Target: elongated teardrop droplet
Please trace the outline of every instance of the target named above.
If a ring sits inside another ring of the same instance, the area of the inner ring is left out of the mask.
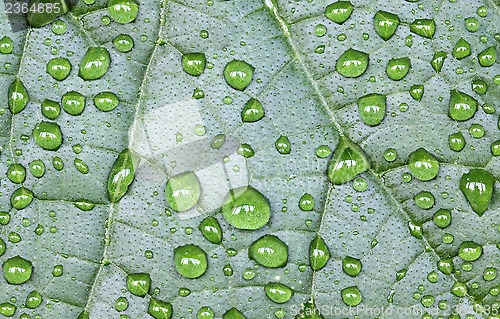
[[[127,148],[120,153],[117,158],[113,165],[108,177],[107,188],[108,197],[111,202],[116,203],[124,196],[135,177],[135,170],[140,160],[139,156],[134,152]]]
[[[330,253],[328,248],[325,242],[322,237],[318,235],[313,240],[310,245],[309,250],[309,257],[310,265],[313,271],[317,271],[321,269],[326,265],[330,258]]]
[[[483,169],[471,169],[467,174],[463,174],[460,180],[460,189],[475,212],[481,217],[487,209],[492,198],[495,184],[495,177],[489,172]]]
[[[332,183],[338,185],[343,184],[350,181],[356,177],[356,175],[363,173],[371,167],[364,153],[360,147],[353,143],[345,137],[341,137],[339,143],[339,144],[333,154],[328,166],[328,175]]]
[[[21,80],[15,79],[11,84],[8,91],[8,102],[9,108],[12,114],[16,114],[22,111],[26,106],[30,99],[27,91],[24,85]]]

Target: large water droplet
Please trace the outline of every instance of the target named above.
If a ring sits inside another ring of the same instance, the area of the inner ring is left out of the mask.
[[[409,58],[408,57],[404,57],[402,58],[394,58],[390,60],[389,61],[387,65],[386,72],[389,78],[393,80],[398,81],[402,79],[407,75],[411,68],[411,63]]]
[[[264,226],[269,220],[271,210],[269,200],[257,190],[250,186],[244,186],[231,190],[226,197],[222,209],[223,214],[227,222],[231,225],[239,229],[255,230]]]
[[[479,62],[482,67],[489,67],[493,65],[496,61],[497,55],[495,46],[491,46],[480,52],[477,57]]]
[[[41,147],[46,150],[57,151],[62,144],[63,140],[63,136],[60,128],[58,124],[53,122],[43,121],[37,124],[33,130],[33,138],[36,143]]]
[[[470,45],[465,39],[461,38],[460,38],[455,45],[453,49],[452,54],[456,59],[462,59],[470,55],[471,53],[471,49]]]
[[[128,291],[132,294],[136,296],[143,297],[148,293],[151,283],[151,279],[149,274],[143,273],[134,273],[132,274],[128,274],[127,277],[126,282]]]
[[[188,171],[174,176],[169,179],[166,185],[165,196],[166,196],[167,204],[174,210],[180,212],[187,211],[196,205],[201,195],[201,186],[197,175],[193,172]]]
[[[74,91],[70,91],[63,94],[61,101],[62,107],[65,112],[71,115],[77,116],[78,115],[82,114],[83,111],[85,107],[85,98],[81,93]]]
[[[46,99],[41,103],[41,111],[44,116],[49,119],[54,120],[60,115],[61,108],[58,102],[52,100]]]
[[[130,52],[133,48],[134,46],[134,42],[131,36],[130,36],[126,34],[121,34],[114,38],[113,43],[116,49],[121,52],[124,53]]]
[[[435,33],[436,26],[434,20],[432,19],[415,19],[410,25],[410,30],[411,32],[419,35],[426,38],[432,39]]]
[[[20,184],[24,182],[26,178],[26,168],[21,164],[14,164],[10,165],[7,171],[7,176],[11,182],[15,183],[16,184]]]
[[[374,22],[375,30],[379,36],[383,38],[386,41],[392,37],[396,31],[400,23],[399,17],[395,14],[386,11],[378,10],[374,16]]]
[[[184,71],[188,74],[193,76],[197,76],[201,75],[204,71],[206,66],[206,58],[204,54],[202,53],[187,53],[182,56],[181,63]]]
[[[341,294],[342,299],[346,305],[351,306],[356,306],[360,304],[362,300],[362,295],[357,286],[351,286],[353,287],[349,287],[342,289]]]
[[[34,195],[32,191],[24,187],[21,187],[16,190],[15,190],[11,196],[10,200],[12,207],[18,210],[24,209],[25,208],[31,203],[34,198]]]
[[[287,136],[283,136],[283,135],[276,140],[275,145],[277,151],[281,154],[286,155],[286,154],[290,154],[291,150],[291,144]]]
[[[178,273],[187,278],[197,278],[203,275],[206,271],[208,267],[207,257],[205,251],[198,246],[191,244],[187,244],[189,245],[180,246],[174,249],[174,259],[175,267]]]
[[[436,51],[430,63],[434,70],[439,73],[441,70],[443,66],[445,60],[447,56],[447,53],[444,51]]]
[[[332,156],[328,166],[328,175],[332,183],[338,185],[343,184],[355,178],[359,174],[369,169],[370,165],[364,153],[360,147],[353,143],[345,137],[341,137],[338,145]]]
[[[222,319],[247,319],[243,314],[242,312],[241,312],[237,309],[233,307],[233,308],[230,309],[223,314]]]
[[[354,277],[358,275],[361,272],[362,268],[362,264],[360,260],[356,258],[348,256],[346,256],[342,261],[342,268],[344,272],[350,276]]]
[[[0,314],[6,317],[12,317],[15,313],[17,309],[17,307],[13,304],[6,302],[0,304]]]
[[[359,112],[362,120],[364,124],[371,126],[375,126],[381,123],[385,116],[386,110],[386,96],[381,94],[371,93],[360,98],[357,103]]]
[[[483,251],[482,246],[472,241],[466,241],[462,242],[459,248],[458,253],[459,257],[465,261],[474,261],[476,260],[482,255]]]
[[[209,216],[204,219],[200,224],[198,228],[206,239],[211,242],[215,244],[221,244],[223,235],[221,227],[218,221],[215,217]]]
[[[171,304],[167,302],[163,301],[157,299],[152,297],[150,300],[147,313],[153,317],[153,318],[158,319],[170,319],[172,316],[173,309]]]
[[[62,81],[68,77],[72,69],[72,66],[70,62],[67,58],[57,57],[59,58],[54,58],[50,60],[47,64],[46,70],[48,74],[52,76],[55,80]]]
[[[415,151],[411,153],[408,159],[409,168],[412,175],[416,178],[423,181],[427,181],[435,178],[438,174],[440,165],[436,158],[433,155],[423,148],[420,148]]]
[[[253,98],[250,98],[246,103],[241,113],[241,118],[243,122],[255,122],[263,118],[265,114],[265,113],[264,109],[262,105],[257,99]]]
[[[462,150],[465,147],[466,143],[465,139],[462,133],[460,132],[455,132],[457,133],[452,133],[448,138],[448,142],[450,149],[456,152],[458,152]]]
[[[343,24],[351,15],[354,9],[353,4],[349,1],[337,1],[327,6],[324,13],[327,18],[334,22],[338,24]]]
[[[11,38],[7,36],[3,36],[0,40],[0,53],[3,54],[8,54],[12,53],[14,47],[13,42]]]
[[[22,111],[26,106],[30,99],[27,91],[24,85],[21,80],[15,79],[9,87],[8,94],[8,102],[9,108],[12,114],[16,114]]]
[[[115,21],[119,23],[124,24],[129,23],[135,20],[138,14],[139,6],[134,0],[108,0],[108,13],[111,18]]]
[[[318,235],[312,241],[309,248],[309,259],[310,265],[313,271],[317,271],[321,269],[326,265],[330,258],[330,253],[328,247],[322,237]]]
[[[288,246],[276,236],[267,234],[261,237],[255,241],[251,244],[248,250],[248,254],[249,258],[255,261],[265,267],[272,268],[284,267],[288,261]]]
[[[31,278],[33,270],[33,266],[31,262],[23,258],[18,255],[14,257],[7,259],[2,265],[4,277],[6,281],[10,284],[18,285],[27,282]]]
[[[365,73],[368,67],[369,63],[369,54],[350,48],[343,53],[336,61],[336,68],[337,72],[342,75],[349,78],[353,78],[358,77]]]
[[[36,308],[42,303],[43,299],[42,294],[35,290],[31,292],[30,292],[26,298],[25,306],[30,309],[34,309]]]
[[[270,282],[265,285],[264,289],[267,296],[271,300],[276,303],[281,304],[288,302],[293,295],[294,293],[293,289],[283,284],[275,282]]]
[[[118,202],[126,193],[130,185],[133,181],[135,177],[135,169],[139,163],[140,159],[138,155],[134,152],[129,149],[124,149],[118,156],[116,160],[113,165],[108,177],[107,188],[107,192],[109,200],[114,203]]]
[[[97,94],[96,94],[93,99],[94,106],[101,111],[106,112],[108,112],[116,108],[116,107],[119,103],[119,99],[118,98],[114,93],[110,92],[101,92]]]
[[[483,169],[471,169],[467,174],[463,174],[460,180],[460,189],[475,212],[481,217],[487,209],[492,197],[495,184],[495,177],[487,171]]]
[[[226,65],[223,73],[226,81],[228,85],[237,90],[243,91],[251,82],[253,77],[254,67],[246,62],[245,61],[237,60],[236,59],[231,61]]]
[[[433,220],[436,225],[437,226],[441,228],[445,228],[449,226],[450,225],[452,220],[452,216],[450,210],[442,208],[435,212],[433,216]]]
[[[414,196],[414,200],[417,206],[421,208],[426,210],[431,208],[434,206],[435,200],[434,195],[433,197],[432,193],[425,191],[423,191],[418,193],[418,194]]]
[[[110,55],[107,49],[102,47],[90,47],[85,54],[82,59],[79,66],[79,75],[82,79],[87,80],[95,80],[100,78],[106,73],[109,68],[111,62]],[[122,0],[115,0],[114,2],[120,1]],[[126,3],[130,0],[125,0]],[[109,2],[113,2],[113,0],[111,0]]]
[[[451,90],[450,93],[449,111],[449,115],[453,120],[460,121],[466,121],[474,116],[478,108],[478,102],[474,98],[467,94],[456,90]]]

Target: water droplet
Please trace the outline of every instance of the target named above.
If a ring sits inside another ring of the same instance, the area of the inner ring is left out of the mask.
[[[214,318],[214,314],[213,309],[207,306],[202,306],[197,313],[197,319],[212,319]]]
[[[257,190],[250,186],[242,186],[229,191],[224,201],[222,208],[223,215],[229,224],[239,229],[255,230],[260,228],[267,224],[270,217],[270,212],[271,210],[269,200]]]
[[[488,89],[488,85],[487,84],[484,80],[480,79],[474,79],[471,84],[472,90],[478,94],[482,95],[486,93]]]
[[[324,158],[328,157],[331,153],[332,151],[328,145],[321,145],[317,147],[315,151],[316,155],[320,158]]]
[[[134,42],[131,36],[130,36],[126,34],[121,34],[114,38],[113,43],[116,49],[121,52],[124,53],[130,52],[132,50],[134,46]]]
[[[229,62],[225,67],[223,72],[225,80],[229,86],[237,90],[243,91],[251,82],[253,77],[254,67],[244,61],[238,60],[235,59]]]
[[[362,173],[369,169],[370,165],[364,153],[360,147],[353,143],[345,137],[341,137],[338,145],[328,165],[328,176],[333,184],[339,185],[347,182],[355,178],[357,175]]]
[[[6,244],[4,240],[0,238],[0,256],[1,256],[5,253],[6,249]]]
[[[461,38],[460,38],[455,45],[453,49],[452,54],[456,59],[462,59],[470,55],[471,53],[471,49],[470,45],[465,39]]]
[[[130,293],[136,296],[143,297],[148,293],[151,283],[151,279],[149,274],[143,273],[135,273],[131,274],[128,274],[126,280],[127,288]]]
[[[83,111],[85,107],[85,97],[81,94],[78,92],[74,91],[70,91],[63,94],[61,101],[62,107],[66,113],[76,116],[81,114]]]
[[[244,270],[243,274],[243,278],[248,281],[249,280],[253,279],[255,276],[255,271],[253,270],[254,269],[248,268]]]
[[[82,59],[79,66],[79,76],[84,80],[95,80],[100,78],[106,73],[109,68],[111,62],[110,55],[107,49],[102,47],[90,47],[85,54]],[[122,0],[111,0],[107,3],[122,1]],[[127,2],[132,0],[123,0],[126,2]]]
[[[49,119],[54,120],[60,115],[61,108],[58,102],[52,100],[46,99],[41,103],[41,111],[44,116]]]
[[[432,208],[434,205],[435,201],[434,197],[431,192],[423,191],[414,196],[414,200],[417,206],[421,208],[426,210]]]
[[[499,156],[500,154],[500,140],[497,140],[491,144],[491,152],[493,156]]]
[[[428,181],[434,179],[438,174],[440,165],[436,158],[433,155],[423,148],[420,148],[415,151],[411,153],[408,159],[409,168],[412,175],[416,178],[422,181]]]
[[[493,267],[487,267],[484,269],[483,276],[484,280],[488,281],[492,281],[497,277],[497,273],[498,273],[497,269]]]
[[[10,214],[7,212],[0,212],[0,225],[6,225],[10,222],[11,218]]]
[[[319,24],[315,26],[314,32],[316,36],[321,37],[325,35],[327,31],[327,27],[322,24]]]
[[[15,313],[17,309],[17,307],[13,304],[6,302],[0,304],[0,314],[6,317],[12,317]]]
[[[31,203],[34,198],[34,195],[32,191],[26,188],[22,187],[21,187],[16,190],[13,193],[10,199],[10,200],[12,207],[18,210],[21,210],[25,208]]]
[[[46,68],[46,72],[50,75],[55,79],[59,81],[62,81],[68,77],[72,69],[72,66],[70,62],[67,58],[57,57],[59,58],[54,58],[50,60],[47,64]]]
[[[327,6],[324,13],[327,18],[334,22],[338,24],[343,24],[351,15],[354,9],[353,4],[349,1],[337,1]]]
[[[462,150],[465,147],[466,143],[465,139],[462,133],[461,132],[457,132],[450,135],[449,135],[448,139],[448,143],[451,150],[458,152]]]
[[[389,162],[392,162],[396,160],[398,155],[396,150],[393,148],[389,148],[384,151],[384,159]]]
[[[496,61],[497,55],[495,46],[491,46],[480,52],[477,57],[479,62],[482,67],[488,67],[493,65]]]
[[[386,11],[378,10],[374,16],[374,22],[375,30],[379,36],[383,38],[386,41],[390,39],[395,33],[400,23],[399,17],[395,14]]]
[[[246,103],[241,113],[241,118],[243,122],[255,122],[263,118],[265,114],[265,113],[264,109],[262,105],[257,99],[253,98],[250,98]]]
[[[347,256],[342,260],[342,268],[344,272],[350,276],[354,277],[356,276],[361,272],[362,268],[362,264],[360,260],[353,257]]]
[[[436,51],[430,63],[434,70],[439,73],[441,70],[443,66],[445,60],[447,56],[447,53],[444,51]]]
[[[58,20],[60,19],[56,20],[52,23],[52,32],[57,35],[61,35],[67,32],[67,27],[66,23],[62,20]]]
[[[148,314],[152,316],[153,318],[158,319],[170,319],[172,316],[173,309],[171,304],[167,302],[159,300],[155,298],[151,297],[148,308]]]
[[[21,164],[14,164],[10,165],[7,171],[7,176],[11,182],[18,184],[20,184],[24,182],[26,178],[26,171],[25,167]]]
[[[116,160],[113,165],[108,177],[107,188],[107,192],[109,200],[113,203],[117,202],[124,196],[135,177],[135,169],[139,163],[140,159],[138,155],[134,152],[128,149],[124,149],[118,156]]]
[[[352,78],[358,77],[365,73],[368,67],[369,63],[369,54],[350,48],[343,53],[336,61],[336,68],[337,72],[345,77]]]
[[[77,201],[73,202],[74,206],[83,211],[89,211],[95,208],[96,204],[87,200],[82,199]]]
[[[218,221],[215,217],[209,216],[208,216],[201,222],[198,228],[206,239],[212,243],[217,244],[221,244],[223,235],[221,227]]]
[[[96,94],[93,99],[94,106],[101,111],[106,112],[113,110],[119,104],[119,100],[118,98],[114,93],[110,92],[103,92]]]
[[[402,58],[394,58],[390,60],[389,61],[387,65],[386,72],[389,78],[393,80],[398,81],[402,79],[407,75],[411,68],[411,63],[409,58],[408,57],[404,57]]]
[[[246,319],[242,312],[241,312],[237,309],[233,307],[233,308],[230,309],[223,314],[222,319]]]
[[[59,277],[63,275],[63,266],[61,265],[57,265],[53,267],[52,273],[53,277]]]
[[[182,56],[181,62],[183,70],[188,74],[193,76],[197,76],[201,75],[204,71],[206,66],[206,58],[204,54],[202,53],[197,52],[195,53],[187,53]]]
[[[38,123],[33,130],[33,138],[37,145],[41,147],[46,150],[57,151],[62,144],[63,140],[62,132],[58,124],[53,122],[41,121],[43,122]]]
[[[357,286],[351,286],[353,287],[349,287],[342,289],[341,294],[342,299],[346,305],[351,306],[356,306],[360,304],[362,300],[362,295]]]
[[[410,30],[411,32],[426,38],[432,39],[435,33],[436,26],[434,20],[432,19],[415,19],[410,25]]]
[[[115,302],[115,309],[119,312],[125,311],[128,308],[129,304],[129,303],[126,297],[119,297]]]
[[[460,182],[460,189],[475,212],[481,217],[487,209],[492,197],[495,183],[495,179],[491,173],[483,169],[472,169],[467,173],[462,175]]]
[[[14,257],[7,259],[2,265],[4,277],[6,281],[10,284],[18,285],[27,282],[31,278],[33,270],[33,266],[31,262],[23,258],[18,255]]]
[[[318,235],[312,241],[309,248],[309,259],[310,265],[313,271],[317,271],[321,269],[326,265],[330,258],[330,253],[328,248],[325,242],[322,237]]]
[[[358,177],[354,179],[353,184],[353,189],[358,192],[364,192],[368,187],[368,181],[363,177]]]
[[[196,205],[201,195],[201,186],[197,175],[193,172],[186,172],[179,174],[172,177],[168,180],[165,192],[167,203],[173,210],[180,212],[187,211]]]
[[[281,304],[288,302],[292,296],[293,296],[294,292],[291,288],[283,284],[275,282],[270,282],[265,285],[264,289],[267,297],[271,300],[276,303]]]
[[[34,309],[36,308],[42,303],[43,299],[42,295],[37,291],[35,290],[31,291],[26,298],[25,306],[30,309]]]
[[[240,155],[246,158],[250,158],[250,157],[254,156],[255,153],[251,145],[244,143],[242,143],[237,151]]]
[[[290,154],[291,150],[291,144],[287,136],[283,136],[283,135],[276,140],[275,145],[277,151],[281,154]]]
[[[454,282],[456,283],[452,286],[451,291],[452,294],[458,297],[465,297],[467,294],[467,287],[464,283],[458,282]]]
[[[134,0],[109,0],[108,3],[108,8],[107,6],[109,16],[115,21],[119,23],[124,24],[129,23],[135,20],[138,14],[139,6]]]
[[[436,225],[437,226],[441,228],[445,228],[449,226],[451,224],[452,218],[450,210],[442,208],[435,212],[433,216],[433,220]]]
[[[414,100],[419,101],[422,99],[424,92],[424,85],[422,84],[418,84],[411,86],[411,87],[409,91],[410,95]]]
[[[226,141],[226,137],[225,134],[216,134],[218,135],[214,136],[213,140],[211,141],[211,145],[210,145],[212,149],[219,149],[223,146]]]
[[[202,276],[206,271],[208,267],[207,256],[204,250],[198,246],[191,244],[187,244],[189,245],[180,246],[174,249],[174,259],[175,267],[178,273],[183,276],[187,278],[193,279]]]
[[[7,36],[3,36],[0,40],[0,53],[3,54],[8,54],[12,53],[14,47],[13,42],[11,38]]]
[[[21,112],[26,106],[30,99],[27,91],[24,85],[21,80],[15,79],[9,87],[8,94],[8,102],[9,108],[12,114],[16,114]]]
[[[74,165],[77,170],[81,173],[83,174],[87,174],[89,171],[89,169],[87,165],[83,160],[79,158],[75,158],[74,161]]]
[[[436,283],[437,282],[439,277],[437,272],[433,271],[429,273],[428,273],[427,277],[428,281],[432,283]]]
[[[52,160],[52,164],[55,169],[59,171],[60,171],[64,168],[64,164],[63,160],[59,157],[58,156],[54,156]]]
[[[476,32],[479,28],[479,22],[476,18],[472,17],[469,17],[465,19],[465,21],[466,29],[470,32]]]
[[[485,135],[485,131],[482,125],[481,124],[473,123],[469,128],[469,132],[472,137],[477,138],[481,138]]]
[[[381,94],[372,93],[362,97],[357,101],[358,109],[361,118],[364,124],[371,126],[375,126],[380,124],[383,120],[385,116],[386,110],[386,96]]]
[[[302,195],[299,201],[299,208],[304,211],[312,211],[314,207],[315,203],[314,197],[310,194],[306,193]]]
[[[265,267],[272,268],[284,267],[288,261],[288,246],[276,236],[267,234],[261,237],[255,241],[251,244],[248,250],[248,257],[261,265]]]

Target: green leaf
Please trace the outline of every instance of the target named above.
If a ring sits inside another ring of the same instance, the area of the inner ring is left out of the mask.
[[[236,1],[179,0],[175,1],[88,0],[69,3],[63,15],[31,15],[31,28],[13,33],[4,3],[0,4],[0,220],[0,264],[6,264],[7,276],[0,274],[0,313],[15,318],[259,318],[354,318],[346,312],[362,306],[375,314],[356,313],[359,318],[494,318],[500,302],[500,248],[499,131],[500,64],[497,58],[500,20],[498,1],[480,0],[408,1],[404,0],[312,1],[264,0]],[[405,315],[377,315],[374,311],[391,308],[405,310]],[[30,275],[14,265],[22,259]]]

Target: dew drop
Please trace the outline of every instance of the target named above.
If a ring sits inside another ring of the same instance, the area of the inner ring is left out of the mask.
[[[271,300],[276,303],[281,304],[288,302],[290,300],[294,293],[293,289],[283,284],[275,282],[268,282],[264,287],[265,292],[267,297]]]
[[[135,273],[131,274],[128,274],[126,280],[127,288],[130,293],[136,296],[143,297],[148,293],[151,283],[151,279],[149,274],[143,273]]]
[[[395,14],[386,11],[378,10],[374,16],[374,22],[375,30],[380,37],[386,41],[390,39],[395,33],[400,23],[399,17]]]
[[[79,66],[79,76],[84,80],[95,80],[101,78],[108,70],[111,62],[110,55],[107,49],[102,47],[90,47],[85,54],[82,59]],[[108,3],[120,1],[123,0],[110,0]],[[124,0],[125,3],[132,0]]]
[[[248,250],[248,257],[264,267],[272,268],[276,268],[283,267],[287,264],[288,260],[288,246],[276,236],[267,234],[261,237],[255,241],[251,244]]]
[[[58,124],[53,122],[41,121],[43,122],[38,123],[33,130],[33,138],[36,144],[42,148],[46,150],[57,151],[62,144],[63,140],[63,136],[60,128]]]
[[[260,228],[267,224],[270,217],[271,208],[270,205],[269,200],[256,189],[250,186],[242,186],[229,191],[224,201],[222,208],[222,212],[227,222],[231,225],[239,229],[255,230]]]
[[[254,70],[253,66],[244,61],[238,60],[235,59],[229,62],[225,67],[223,72],[226,83],[233,88],[237,90],[243,91],[251,83],[253,76]]]
[[[191,244],[187,244],[189,245],[180,246],[174,249],[174,261],[175,267],[178,273],[184,277],[192,279],[197,278],[203,275],[206,271],[208,267],[207,256],[204,250],[198,246]]]
[[[129,23],[135,20],[138,14],[139,6],[134,0],[109,0],[108,3],[108,8],[107,6],[109,16],[115,21],[121,24]]]
[[[200,224],[199,227],[198,227],[202,234],[206,239],[212,243],[217,244],[221,244],[222,242],[223,235],[221,227],[218,221],[215,217],[211,216],[207,216]]]
[[[334,22],[338,24],[343,24],[351,15],[354,10],[353,4],[349,1],[337,1],[327,6],[324,13],[327,18]]]
[[[255,122],[258,121],[264,117],[265,113],[264,109],[262,105],[257,99],[253,98],[250,98],[246,103],[243,109],[242,108],[241,117],[242,121],[247,123],[251,122]]]
[[[436,158],[433,155],[423,148],[420,148],[415,151],[411,153],[408,159],[408,163],[411,174],[416,178],[422,181],[428,181],[434,179],[438,174],[440,165]]]
[[[467,173],[462,175],[460,182],[460,189],[475,212],[481,217],[487,209],[492,198],[495,182],[494,176],[489,172],[483,169],[472,169]]]
[[[313,271],[317,271],[325,267],[330,258],[330,253],[328,247],[322,237],[318,235],[314,238],[310,244],[309,251],[309,259],[310,265]]]
[[[119,103],[119,99],[118,98],[114,93],[110,92],[101,92],[97,94],[96,94],[93,99],[94,106],[99,110],[104,112],[108,112],[116,108],[116,107]]]
[[[18,255],[14,257],[7,259],[2,265],[4,277],[6,281],[10,284],[18,285],[27,282],[31,278],[33,270],[33,266],[31,262],[23,258]]]
[[[387,65],[386,72],[389,78],[393,80],[398,81],[402,79],[407,75],[411,68],[411,63],[409,58],[408,57],[404,57],[402,58],[394,58],[390,60],[389,61]]]
[[[337,72],[345,77],[352,78],[358,77],[365,73],[368,67],[369,63],[369,56],[367,53],[350,48],[343,53],[336,61],[336,68]]]
[[[47,64],[46,68],[46,72],[50,75],[55,79],[59,81],[62,81],[68,77],[72,69],[72,66],[70,62],[67,58],[57,57],[59,58],[54,58],[50,60]]]

